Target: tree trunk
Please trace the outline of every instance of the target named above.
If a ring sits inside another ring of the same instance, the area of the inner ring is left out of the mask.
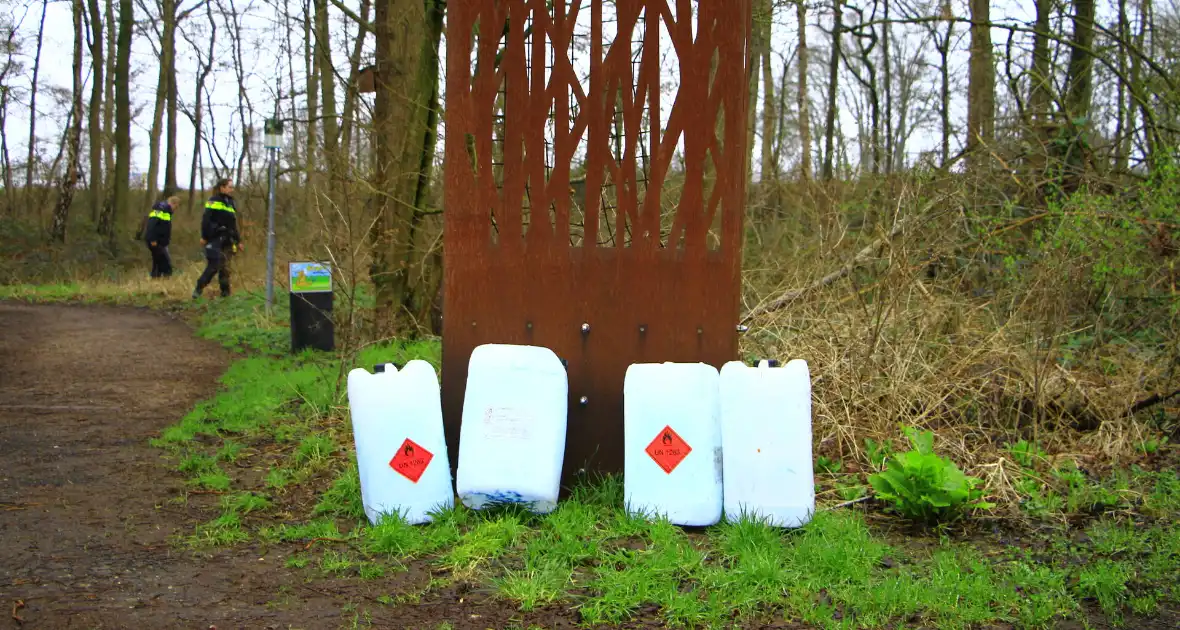
[[[893,171],[894,157],[893,99],[893,78],[891,52],[891,40],[890,5],[889,0],[884,0],[883,5],[882,46],[884,93],[885,104],[884,109],[884,150],[885,172],[889,173]]]
[[[154,202],[157,194],[160,165],[160,141],[163,134],[164,114],[171,74],[165,55],[162,35],[158,61],[159,68],[152,123],[149,133],[149,165],[147,177],[147,197],[150,202]],[[160,9],[160,18],[165,26],[175,18],[174,0],[161,0]]]
[[[752,162],[755,149],[756,131],[757,125],[755,124],[758,99],[758,90],[761,77],[759,67],[763,59],[763,49],[769,48],[770,43],[767,36],[769,32],[769,22],[771,18],[771,8],[769,0],[756,0],[752,10],[752,25],[750,43],[750,67],[748,79],[747,122],[747,134],[746,177],[752,177]]]
[[[942,136],[941,141],[941,155],[940,166],[945,169],[949,166],[950,158],[950,144],[952,132],[950,109],[951,99],[949,73],[950,75],[949,56],[950,49],[955,23],[950,0],[944,0],[942,7],[942,17],[948,22],[945,36],[938,41],[938,50],[940,58],[940,112]]]
[[[1141,94],[1142,68],[1142,60],[1140,54],[1136,54],[1131,57],[1130,82],[1128,89],[1128,107],[1130,111],[1131,129],[1135,129],[1136,112],[1141,112],[1145,128],[1143,136],[1144,140],[1144,152],[1148,155],[1153,154],[1153,129],[1151,123],[1151,119],[1147,116],[1146,105],[1137,99],[1137,94]],[[1137,50],[1143,51],[1148,25],[1148,12],[1150,8],[1150,1],[1141,2],[1138,8],[1138,32],[1135,38],[1135,46]],[[1134,149],[1134,143],[1129,147],[1128,153]]]
[[[812,179],[812,143],[810,121],[810,104],[808,88],[809,56],[809,50],[806,37],[807,21],[807,8],[805,0],[796,0],[796,12],[799,31],[798,38],[798,86],[797,95],[798,117],[801,151],[801,178],[806,182]]]
[[[1127,171],[1130,148],[1128,140],[1134,132],[1134,112],[1133,107],[1128,107],[1128,87],[1120,78],[1117,88],[1116,122],[1115,143],[1112,149],[1114,153],[1114,166],[1116,171],[1120,173]],[[1120,41],[1117,45],[1117,61],[1120,74],[1124,77],[1129,76],[1127,45],[1131,40],[1126,0],[1117,0],[1117,31]]]
[[[874,175],[879,175],[881,171],[882,157],[882,146],[880,94],[875,65],[872,60],[872,52],[877,42],[877,36],[874,30],[870,29],[868,37],[869,45],[864,45],[865,35],[856,40],[861,51],[861,62],[864,66],[867,77],[862,78],[857,70],[852,72],[868,91],[870,114],[870,151],[872,163],[871,170]]]
[[[38,30],[35,57],[30,89],[30,102],[28,152],[27,150],[25,195],[29,195],[32,189],[37,147],[36,128],[37,115],[36,102],[38,92],[40,65],[44,36],[44,29],[48,0],[42,0],[42,11]]]
[[[371,0],[361,0],[360,13],[360,20],[352,52],[349,59],[349,78],[342,112],[341,149],[347,156],[351,150],[354,124],[353,119],[357,101],[359,97],[358,87],[356,83],[360,67],[361,56],[363,52],[368,33],[368,24],[371,7]]]
[[[108,220],[101,228],[108,241],[108,247],[113,255],[118,252],[118,222],[121,216],[125,216],[129,208],[130,200],[130,131],[131,125],[130,96],[130,58],[132,34],[135,25],[133,4],[131,0],[119,0],[119,23],[115,72],[116,127],[120,131],[116,134],[115,161],[112,210],[104,215]]]
[[[232,178],[235,182],[254,181],[254,171],[253,154],[250,150],[254,130],[250,124],[247,112],[253,111],[246,83],[241,13],[237,11],[234,0],[228,0],[228,12],[223,7],[221,11],[230,35],[232,64],[238,89],[236,105],[241,133],[241,148],[235,162]],[[246,176],[243,176],[243,167],[245,167]]]
[[[115,159],[114,149],[115,121],[116,44],[118,28],[114,0],[105,0],[106,32],[105,75],[102,130],[104,161],[104,186],[102,190],[102,205],[98,225],[99,234],[105,234],[103,226],[109,224],[113,225],[111,214],[113,212],[115,179],[114,173]]]
[[[774,142],[776,135],[776,128],[775,85],[771,60],[771,45],[773,18],[773,8],[770,0],[765,0],[765,9],[767,17],[763,39],[765,43],[761,51],[762,58],[761,65],[764,90],[762,118],[762,139],[761,172],[763,181],[772,180],[777,180],[778,172],[778,166],[775,159]]]
[[[968,123],[966,147],[969,168],[978,167],[982,162],[978,155],[981,149],[990,144],[994,137],[995,79],[990,23],[990,8],[987,0],[970,0],[971,18],[971,38],[969,64],[968,110]]]
[[[1026,179],[1035,187],[1036,203],[1040,203],[1043,197],[1044,174],[1048,166],[1049,153],[1049,142],[1053,124],[1052,107],[1053,99],[1052,60],[1049,42],[1053,36],[1051,22],[1054,6],[1052,0],[1035,0],[1035,19],[1029,89],[1030,128],[1025,132],[1030,151],[1028,162],[1029,175]]]
[[[314,53],[313,39],[314,31],[312,24],[311,5],[304,3],[304,53],[306,70],[306,110],[307,126],[305,166],[306,170],[305,203],[309,205],[314,196],[318,180],[316,175],[317,149],[317,134],[319,111],[319,67],[318,54]]]
[[[282,14],[284,29],[284,40],[286,44],[288,76],[288,104],[287,109],[293,118],[297,116],[299,90],[296,85],[295,70],[296,50],[292,43],[292,17],[290,11],[290,0],[282,0]],[[293,121],[287,153],[288,161],[293,164],[300,164],[302,159],[302,130],[297,121]]]
[[[835,152],[834,147],[837,121],[839,65],[841,56],[841,39],[843,27],[841,0],[833,0],[833,18],[834,22],[832,34],[831,53],[829,65],[828,101],[826,117],[824,161],[822,167],[822,177],[824,181],[831,181],[834,177],[833,161]]]
[[[1061,147],[1065,153],[1060,156],[1070,172],[1063,183],[1066,192],[1076,190],[1087,158],[1086,139],[1087,132],[1092,126],[1090,118],[1093,84],[1093,57],[1095,0],[1076,0],[1074,4],[1073,33],[1064,102],[1066,128],[1069,132],[1070,141]]]
[[[439,70],[438,47],[441,35],[444,6],[437,0],[428,0],[424,3],[376,0],[376,72],[377,84],[374,117],[375,190],[391,192],[376,195],[377,219],[373,241],[375,250],[370,274],[376,287],[377,325],[383,333],[412,334],[415,314],[428,310],[433,293],[424,287],[414,288],[415,269],[425,258],[414,251],[415,231],[421,219],[432,155],[426,155],[436,141],[430,127],[437,124],[437,113],[430,100],[436,96]]]
[[[72,71],[72,105],[66,141],[67,149],[67,163],[65,173],[61,178],[51,231],[52,240],[65,243],[70,208],[73,200],[79,169],[83,106],[82,91],[83,40],[85,39],[85,30],[83,24],[83,0],[73,0],[74,49]]]
[[[175,195],[178,189],[177,172],[177,152],[178,148],[177,129],[178,88],[176,78],[176,51],[175,36],[180,18],[177,14],[177,0],[163,0],[168,9],[165,14],[162,36],[161,51],[163,62],[168,71],[167,93],[165,102],[166,132],[164,163],[164,184],[162,192],[164,196]]]
[[[438,124],[441,115],[439,85],[441,62],[439,54],[446,5],[444,0],[429,0],[426,13],[427,27],[419,67],[418,94],[429,94],[426,112],[417,111],[416,120],[425,119],[421,135],[421,146],[407,146],[405,162],[410,163],[416,155],[419,161],[418,176],[414,199],[414,242],[418,247],[410,252],[412,279],[420,279],[403,302],[405,310],[414,315],[414,321],[421,323],[428,321],[434,304],[433,299],[441,289],[442,252],[440,248],[429,254],[428,243],[423,242],[420,225],[425,218],[423,212],[428,206],[428,198],[438,137]]]
[[[315,31],[314,35],[315,53],[319,68],[319,80],[321,92],[320,106],[322,114],[322,128],[324,152],[329,180],[329,189],[334,193],[336,189],[336,184],[341,178],[338,148],[339,134],[336,103],[335,69],[332,52],[329,25],[328,0],[315,0]]]
[[[104,144],[102,119],[103,103],[103,92],[105,85],[105,74],[103,28],[103,16],[99,8],[98,0],[88,0],[89,18],[91,33],[88,44],[91,61],[91,94],[89,103],[88,118],[90,213],[91,222],[97,222],[101,208],[104,188],[103,151]]]
[[[7,132],[7,120],[10,91],[6,89],[0,89],[0,169],[2,169],[6,208],[6,212],[10,215],[14,212],[15,204],[13,197],[14,192]]]
[[[1094,0],[1076,0],[1073,4],[1075,9],[1073,20],[1073,39],[1069,61],[1067,87],[1065,104],[1069,125],[1089,117],[1092,94],[1093,72],[1093,56],[1091,51],[1094,41],[1094,26],[1095,4]],[[1087,121],[1078,126],[1090,126]]]
[[[194,92],[194,107],[192,123],[195,130],[193,146],[189,185],[188,214],[193,215],[200,195],[200,188],[204,188],[203,184],[198,177],[201,161],[201,140],[203,132],[202,125],[203,116],[202,97],[206,81],[213,68],[217,39],[217,28],[211,2],[205,2],[206,15],[209,28],[207,57],[199,60],[199,70]]]

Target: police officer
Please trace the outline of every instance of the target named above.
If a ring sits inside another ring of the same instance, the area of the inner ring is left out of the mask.
[[[232,257],[241,246],[233,197],[233,183],[228,179],[222,179],[217,182],[215,190],[206,203],[201,226],[201,240],[207,262],[206,268],[198,279],[192,298],[198,300],[204,289],[212,280],[217,274],[222,297],[228,297],[230,293],[230,275],[229,264]]]
[[[148,247],[151,254],[152,262],[150,277],[155,278],[172,276],[173,269],[168,249],[172,230],[172,215],[179,206],[180,199],[176,196],[170,196],[164,201],[160,201],[153,205],[148,215],[144,230],[144,240]]]

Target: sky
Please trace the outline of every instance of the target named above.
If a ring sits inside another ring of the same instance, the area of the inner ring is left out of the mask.
[[[246,98],[255,110],[253,123],[259,127],[273,108],[276,79],[289,84],[292,69],[288,67],[287,45],[296,47],[295,83],[300,87],[303,82],[302,35],[297,31],[289,45],[283,36],[282,0],[220,0],[225,8],[233,7],[244,30],[243,71],[247,85]],[[71,4],[63,0],[54,0],[48,4],[38,100],[40,151],[49,162],[59,147],[65,108],[59,108],[49,96],[50,88],[70,92],[73,42]],[[218,16],[219,35],[216,52],[219,64],[210,77],[213,99],[213,141],[223,155],[236,155],[240,125],[235,121],[240,98],[232,65],[233,51],[223,18]],[[148,139],[159,68],[152,42],[141,34],[133,40],[132,63],[133,78],[132,109],[139,112],[131,127],[133,172],[148,171]],[[27,89],[32,68],[37,24],[42,11],[39,0],[4,0],[0,12],[21,23],[18,36],[22,41],[19,57],[24,66],[23,76],[13,76],[9,81]],[[813,50],[811,89],[813,113],[821,104],[826,75],[827,11],[811,10],[807,37]],[[23,164],[27,149],[28,121],[27,95],[21,95],[18,103],[11,106],[7,128],[10,155],[15,167]],[[798,33],[793,9],[778,11],[772,37],[775,52],[793,57]],[[182,39],[178,43],[178,78],[181,101],[192,103],[197,63],[190,45]],[[338,72],[347,75],[347,55],[355,29],[340,11],[333,10],[334,59]],[[190,168],[194,130],[182,113],[178,133],[179,180],[186,185]],[[907,149],[911,160],[923,151],[936,150],[939,140],[937,120],[933,120],[915,134]],[[951,60],[955,84],[966,87],[966,27],[960,24],[956,29],[958,51]],[[844,98],[838,113],[854,161],[858,114]],[[1006,1],[992,4],[993,19],[1028,17],[1033,2]],[[674,61],[666,41],[662,47],[666,84],[672,85],[661,99],[665,108],[670,106],[675,82]],[[190,17],[185,27],[203,47],[207,44],[201,29],[206,21],[203,10]],[[910,34],[906,46],[934,60],[932,43]],[[960,93],[953,105],[953,117],[961,127],[967,106]],[[301,30],[302,6],[290,1],[295,28]],[[841,79],[845,95],[851,94],[854,78],[844,70]],[[137,2],[137,18],[143,27],[155,28],[155,22],[149,22]],[[89,101],[89,61],[84,68],[85,98]],[[955,15],[966,15],[965,1],[955,0]],[[993,32],[994,41],[1001,46],[1007,33],[998,29]],[[371,36],[366,44],[366,59],[372,59],[373,44]],[[773,66],[779,76],[783,59],[776,55]],[[589,69],[584,57],[575,62],[585,73]],[[181,9],[194,5],[198,0],[181,0]],[[343,0],[355,11],[360,0]],[[820,136],[822,129],[813,126],[813,135]],[[902,36],[902,27],[897,27],[896,38]],[[588,23],[578,31],[588,33]],[[788,108],[794,110],[793,97]]]

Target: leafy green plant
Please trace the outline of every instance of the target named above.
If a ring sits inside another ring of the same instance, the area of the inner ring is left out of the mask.
[[[1128,583],[1134,574],[1130,565],[1124,562],[1118,562],[1107,559],[1102,559],[1083,569],[1078,575],[1078,580],[1075,587],[1080,596],[1095,600],[1106,614],[1119,621],[1121,616],[1121,607],[1129,596]]]
[[[859,484],[855,484],[851,485],[842,485],[837,488],[837,491],[842,500],[847,501],[853,501],[862,498],[868,494],[868,489],[866,486]]]
[[[1157,453],[1161,448],[1167,444],[1168,440],[1168,436],[1162,436],[1158,438],[1150,438],[1141,442],[1137,446],[1137,450],[1144,454],[1149,455]]]
[[[840,461],[831,459],[825,456],[819,456],[815,461],[814,467],[816,472],[820,473],[833,474],[839,473],[842,468],[842,464]]]
[[[879,470],[883,468],[888,458],[894,454],[892,444],[888,441],[878,441],[866,437],[864,441],[866,453],[870,463],[875,469]]]
[[[1046,457],[1046,453],[1035,443],[1031,443],[1026,440],[1022,440],[1008,446],[1008,451],[1019,465],[1024,468],[1034,468],[1037,461],[1042,460]]]
[[[1065,507],[1065,499],[1033,477],[1026,477],[1015,482],[1014,487],[1023,498],[1020,503],[1021,508],[1029,514],[1036,517],[1042,518],[1050,516],[1059,512]]]
[[[982,483],[980,479],[967,476],[952,462],[933,453],[933,432],[906,427],[904,431],[914,449],[891,457],[885,471],[870,476],[869,481],[879,498],[893,503],[892,507],[905,517],[927,523],[932,523],[956,515],[966,507],[991,508],[992,504],[981,501],[982,492],[976,488]]]

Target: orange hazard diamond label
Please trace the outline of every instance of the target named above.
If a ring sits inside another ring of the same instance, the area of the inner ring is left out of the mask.
[[[670,426],[666,426],[644,450],[668,475],[691,453],[692,449]]]
[[[389,463],[391,468],[411,481],[417,483],[433,458],[433,454],[429,451],[407,438]]]

